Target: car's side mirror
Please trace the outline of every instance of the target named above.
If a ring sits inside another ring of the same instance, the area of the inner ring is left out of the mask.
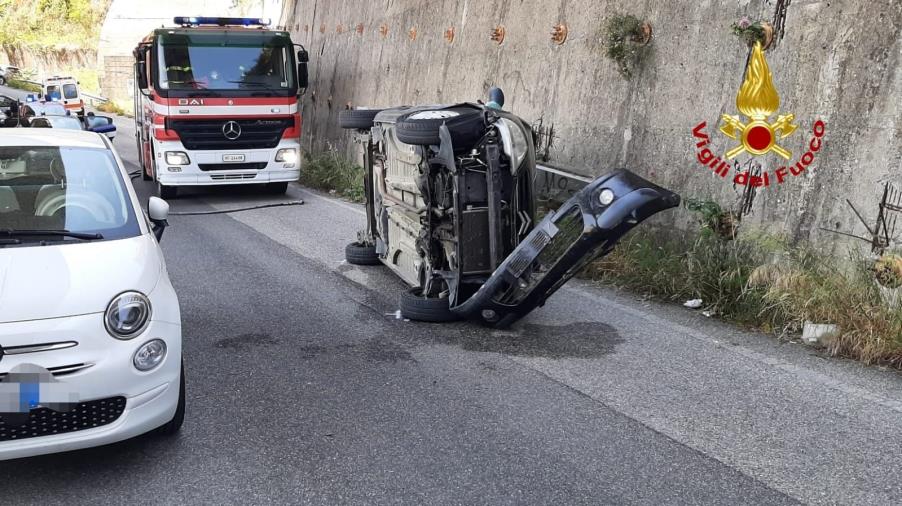
[[[113,123],[112,118],[105,116],[98,116],[90,113],[83,118],[83,120],[88,130],[98,133],[102,133],[112,140],[114,139],[116,131],[116,127]]]
[[[159,197],[151,196],[148,201],[148,217],[153,225],[152,230],[158,241],[161,240],[164,231],[168,224],[169,206],[167,202]]]

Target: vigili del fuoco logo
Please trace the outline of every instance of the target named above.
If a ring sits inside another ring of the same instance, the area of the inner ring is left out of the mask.
[[[696,141],[697,161],[724,179],[728,176],[732,165],[729,161],[744,153],[755,157],[767,155],[772,152],[787,161],[792,160],[792,152],[780,143],[784,140],[790,138],[798,127],[793,113],[778,114],[772,123],[769,119],[779,111],[780,99],[760,43],[755,42],[743,82],[736,98],[736,107],[743,116],[722,114],[720,132],[738,143],[726,152],[723,158],[716,156],[709,146],[711,141],[705,130],[708,124],[704,121],[691,130]],[[737,170],[733,178],[734,184],[761,187],[784,183],[790,175],[799,176],[813,163],[817,152],[821,149],[825,130],[825,123],[818,118],[813,125],[812,134],[807,144],[807,149],[793,165],[782,165],[773,171],[773,178],[766,168],[757,173]]]

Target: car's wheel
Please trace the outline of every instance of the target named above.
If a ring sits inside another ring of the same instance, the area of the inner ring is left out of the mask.
[[[401,316],[411,320],[436,323],[451,322],[460,319],[450,310],[448,298],[423,297],[421,288],[416,287],[410,289],[402,294],[400,298],[400,308]]]
[[[185,416],[186,396],[185,381],[184,366],[182,363],[180,377],[179,397],[176,412],[171,420],[157,429],[155,431],[159,434],[169,436],[176,434],[180,429],[184,421]]]
[[[480,110],[468,107],[456,107],[447,109],[416,111],[400,117],[396,123],[395,130],[398,140],[406,144],[421,145],[437,145],[441,143],[439,133],[440,129],[443,124],[447,125],[453,143],[457,146],[463,148],[468,148],[485,134],[485,124]]]
[[[373,127],[375,116],[383,109],[354,109],[350,110],[343,110],[339,112],[339,127],[346,129],[360,129],[367,130]]]
[[[0,85],[4,85],[6,84],[6,80],[5,77],[1,76],[0,77]]]
[[[277,195],[286,194],[288,187],[288,182],[278,182],[274,183],[266,183],[264,190],[269,194]]]
[[[357,242],[354,242],[347,245],[345,249],[345,253],[346,259],[349,264],[360,265],[378,265],[381,263],[375,247],[369,245],[361,244]]]
[[[160,198],[164,199],[173,199],[177,197],[178,191],[178,186],[165,186],[157,182],[158,190],[158,194]]]

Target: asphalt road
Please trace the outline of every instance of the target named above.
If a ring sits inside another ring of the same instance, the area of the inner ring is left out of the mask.
[[[163,239],[168,268],[182,305],[188,390],[188,416],[181,435],[170,439],[148,436],[100,448],[0,463],[0,499],[5,503],[182,503],[667,504],[897,503],[902,494],[902,377],[896,373],[826,358],[802,346],[735,329],[683,308],[644,301],[576,280],[510,331],[492,331],[465,323],[438,325],[407,322],[394,317],[402,284],[382,267],[360,268],[343,263],[343,249],[364,221],[361,207],[293,186],[284,199],[233,188],[193,191],[171,202],[173,211],[226,209],[304,198],[306,205],[205,216],[173,216]],[[135,148],[129,119],[117,119],[120,131],[115,143],[123,159],[134,169]],[[137,178],[134,185],[145,198],[154,188]]]

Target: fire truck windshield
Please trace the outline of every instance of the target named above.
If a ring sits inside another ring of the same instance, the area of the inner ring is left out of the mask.
[[[162,90],[207,90],[226,91],[233,90],[294,92],[296,88],[291,40],[286,36],[255,32],[245,33],[226,32],[178,33],[160,35],[156,52],[158,88]]]

